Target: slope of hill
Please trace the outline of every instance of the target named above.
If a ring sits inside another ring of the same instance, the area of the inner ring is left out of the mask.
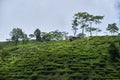
[[[114,42],[118,49],[120,50],[120,37],[115,37],[103,36],[101,37],[92,37],[88,39],[90,40],[84,39],[78,40],[70,42],[71,41],[58,41],[44,42],[40,43],[40,42],[25,44],[27,45],[21,45],[5,48],[1,50],[0,51],[0,80],[89,80],[97,80],[104,79],[102,80],[109,79],[107,80],[112,79],[119,80],[120,78],[120,61],[112,63],[109,61],[109,57],[108,48],[111,42]]]

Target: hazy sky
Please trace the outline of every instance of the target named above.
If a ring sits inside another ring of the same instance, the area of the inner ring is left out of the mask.
[[[70,33],[70,35],[72,34],[71,25],[73,19],[73,15],[77,12],[87,12],[94,15],[98,15],[105,16],[103,21],[102,19],[102,25],[95,25],[95,27],[98,27],[104,31],[100,34],[103,35],[108,24],[111,23],[115,22],[120,26],[119,14],[120,10],[120,3],[119,5],[120,0],[0,0],[0,41],[2,41],[9,37],[9,34],[12,29],[17,27],[21,28],[24,32],[28,34],[33,33],[36,28],[38,28],[43,32],[47,32],[52,31],[57,29],[61,31],[66,31]]]

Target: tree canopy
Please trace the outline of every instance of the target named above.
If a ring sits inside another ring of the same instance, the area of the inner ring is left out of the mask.
[[[18,28],[13,28],[11,32],[10,31],[11,40],[15,41],[16,46],[17,44],[19,40],[19,39],[23,39],[24,37],[24,31],[23,33],[22,29]]]
[[[41,41],[41,33],[40,29],[37,28],[34,32],[35,38],[36,36],[36,41]]]
[[[94,24],[100,24],[102,19],[104,18],[104,16],[98,16],[99,15],[95,16],[88,13],[87,12],[79,12],[74,15],[74,20],[73,20],[73,24],[72,25],[74,25],[74,26],[79,26],[79,24],[81,29],[82,29],[82,34],[84,34],[84,30],[88,28],[90,33],[90,36],[92,36],[92,31],[93,31],[93,28],[92,27],[94,26],[92,26],[94,22]],[[75,27],[75,28],[73,26],[74,32],[77,28]],[[92,29],[91,28],[92,28]],[[75,33],[74,33],[75,34]]]
[[[113,36],[115,32],[116,34],[119,30],[119,28],[118,28],[116,23],[111,23],[113,24],[108,24],[108,28],[107,26],[106,30],[109,31]]]

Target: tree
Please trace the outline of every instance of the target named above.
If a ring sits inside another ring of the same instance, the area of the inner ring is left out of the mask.
[[[53,38],[51,39],[56,40],[63,40],[63,33],[58,30],[54,30],[56,31],[51,31],[52,36]]]
[[[73,25],[72,23],[73,26],[72,27],[74,31],[74,34],[76,34],[77,26],[82,25],[80,27],[82,30],[82,34],[84,34],[84,31],[87,26],[88,26],[87,21],[88,13],[86,12],[79,12],[74,15]]]
[[[113,34],[116,33],[120,30],[119,29],[116,24],[117,23],[111,23],[113,24],[108,24],[108,27],[105,29],[111,33],[111,35],[115,35]]]
[[[44,32],[41,33],[43,43],[45,41],[51,41],[53,37],[53,35],[49,32],[50,33]]]
[[[86,27],[86,32],[90,32],[90,36],[91,36],[93,31],[96,31],[96,28],[92,27],[88,27],[87,29]]]
[[[29,37],[32,38],[34,37],[34,34],[29,34]]]
[[[73,19],[72,28],[74,36],[75,37],[78,29],[77,26],[78,26],[77,19],[75,19],[74,21]]]
[[[81,27],[82,29],[82,34],[84,34],[84,30],[87,29],[88,25],[90,27],[88,28],[92,28],[93,23],[98,24],[100,24],[102,19],[103,19],[103,16],[95,16],[90,14],[86,12],[79,12],[75,14],[74,17],[73,23],[74,23],[78,24],[75,26],[81,25],[80,29]],[[90,36],[92,36],[92,29],[89,29],[90,30],[89,33],[90,31]]]
[[[101,29],[97,28],[96,28],[95,32],[96,30],[96,35],[97,37],[97,33],[103,31]]]
[[[89,28],[92,28],[93,23],[98,24],[100,24],[102,19],[105,17],[103,16],[96,16],[88,14],[87,20],[89,23]],[[90,36],[92,36],[92,30],[94,29],[90,29],[89,33],[90,31]]]
[[[22,40],[23,44],[24,44],[29,41],[29,37],[28,39],[27,34],[23,34],[23,39]]]
[[[41,31],[37,28],[34,32],[35,38],[36,36],[36,41],[41,41]]]
[[[72,28],[74,36],[75,38],[78,28],[76,26],[72,26]]]
[[[22,30],[23,29],[17,28],[12,28],[14,29],[10,32],[11,40],[15,41],[15,44],[16,46],[19,41],[19,39],[22,39],[24,34]]]

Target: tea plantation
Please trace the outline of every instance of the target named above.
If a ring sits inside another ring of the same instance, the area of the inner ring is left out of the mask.
[[[120,60],[118,57],[117,61],[112,62],[110,59],[110,57],[108,49],[110,45],[111,42],[113,42],[118,49],[119,51],[120,49],[120,37],[116,36],[111,37],[109,36],[103,36],[99,37],[91,37],[88,39],[84,39],[72,41],[73,42],[67,41],[59,41],[41,42],[29,43],[27,44],[9,47],[6,47],[1,50],[0,51],[0,80],[120,80]]]

